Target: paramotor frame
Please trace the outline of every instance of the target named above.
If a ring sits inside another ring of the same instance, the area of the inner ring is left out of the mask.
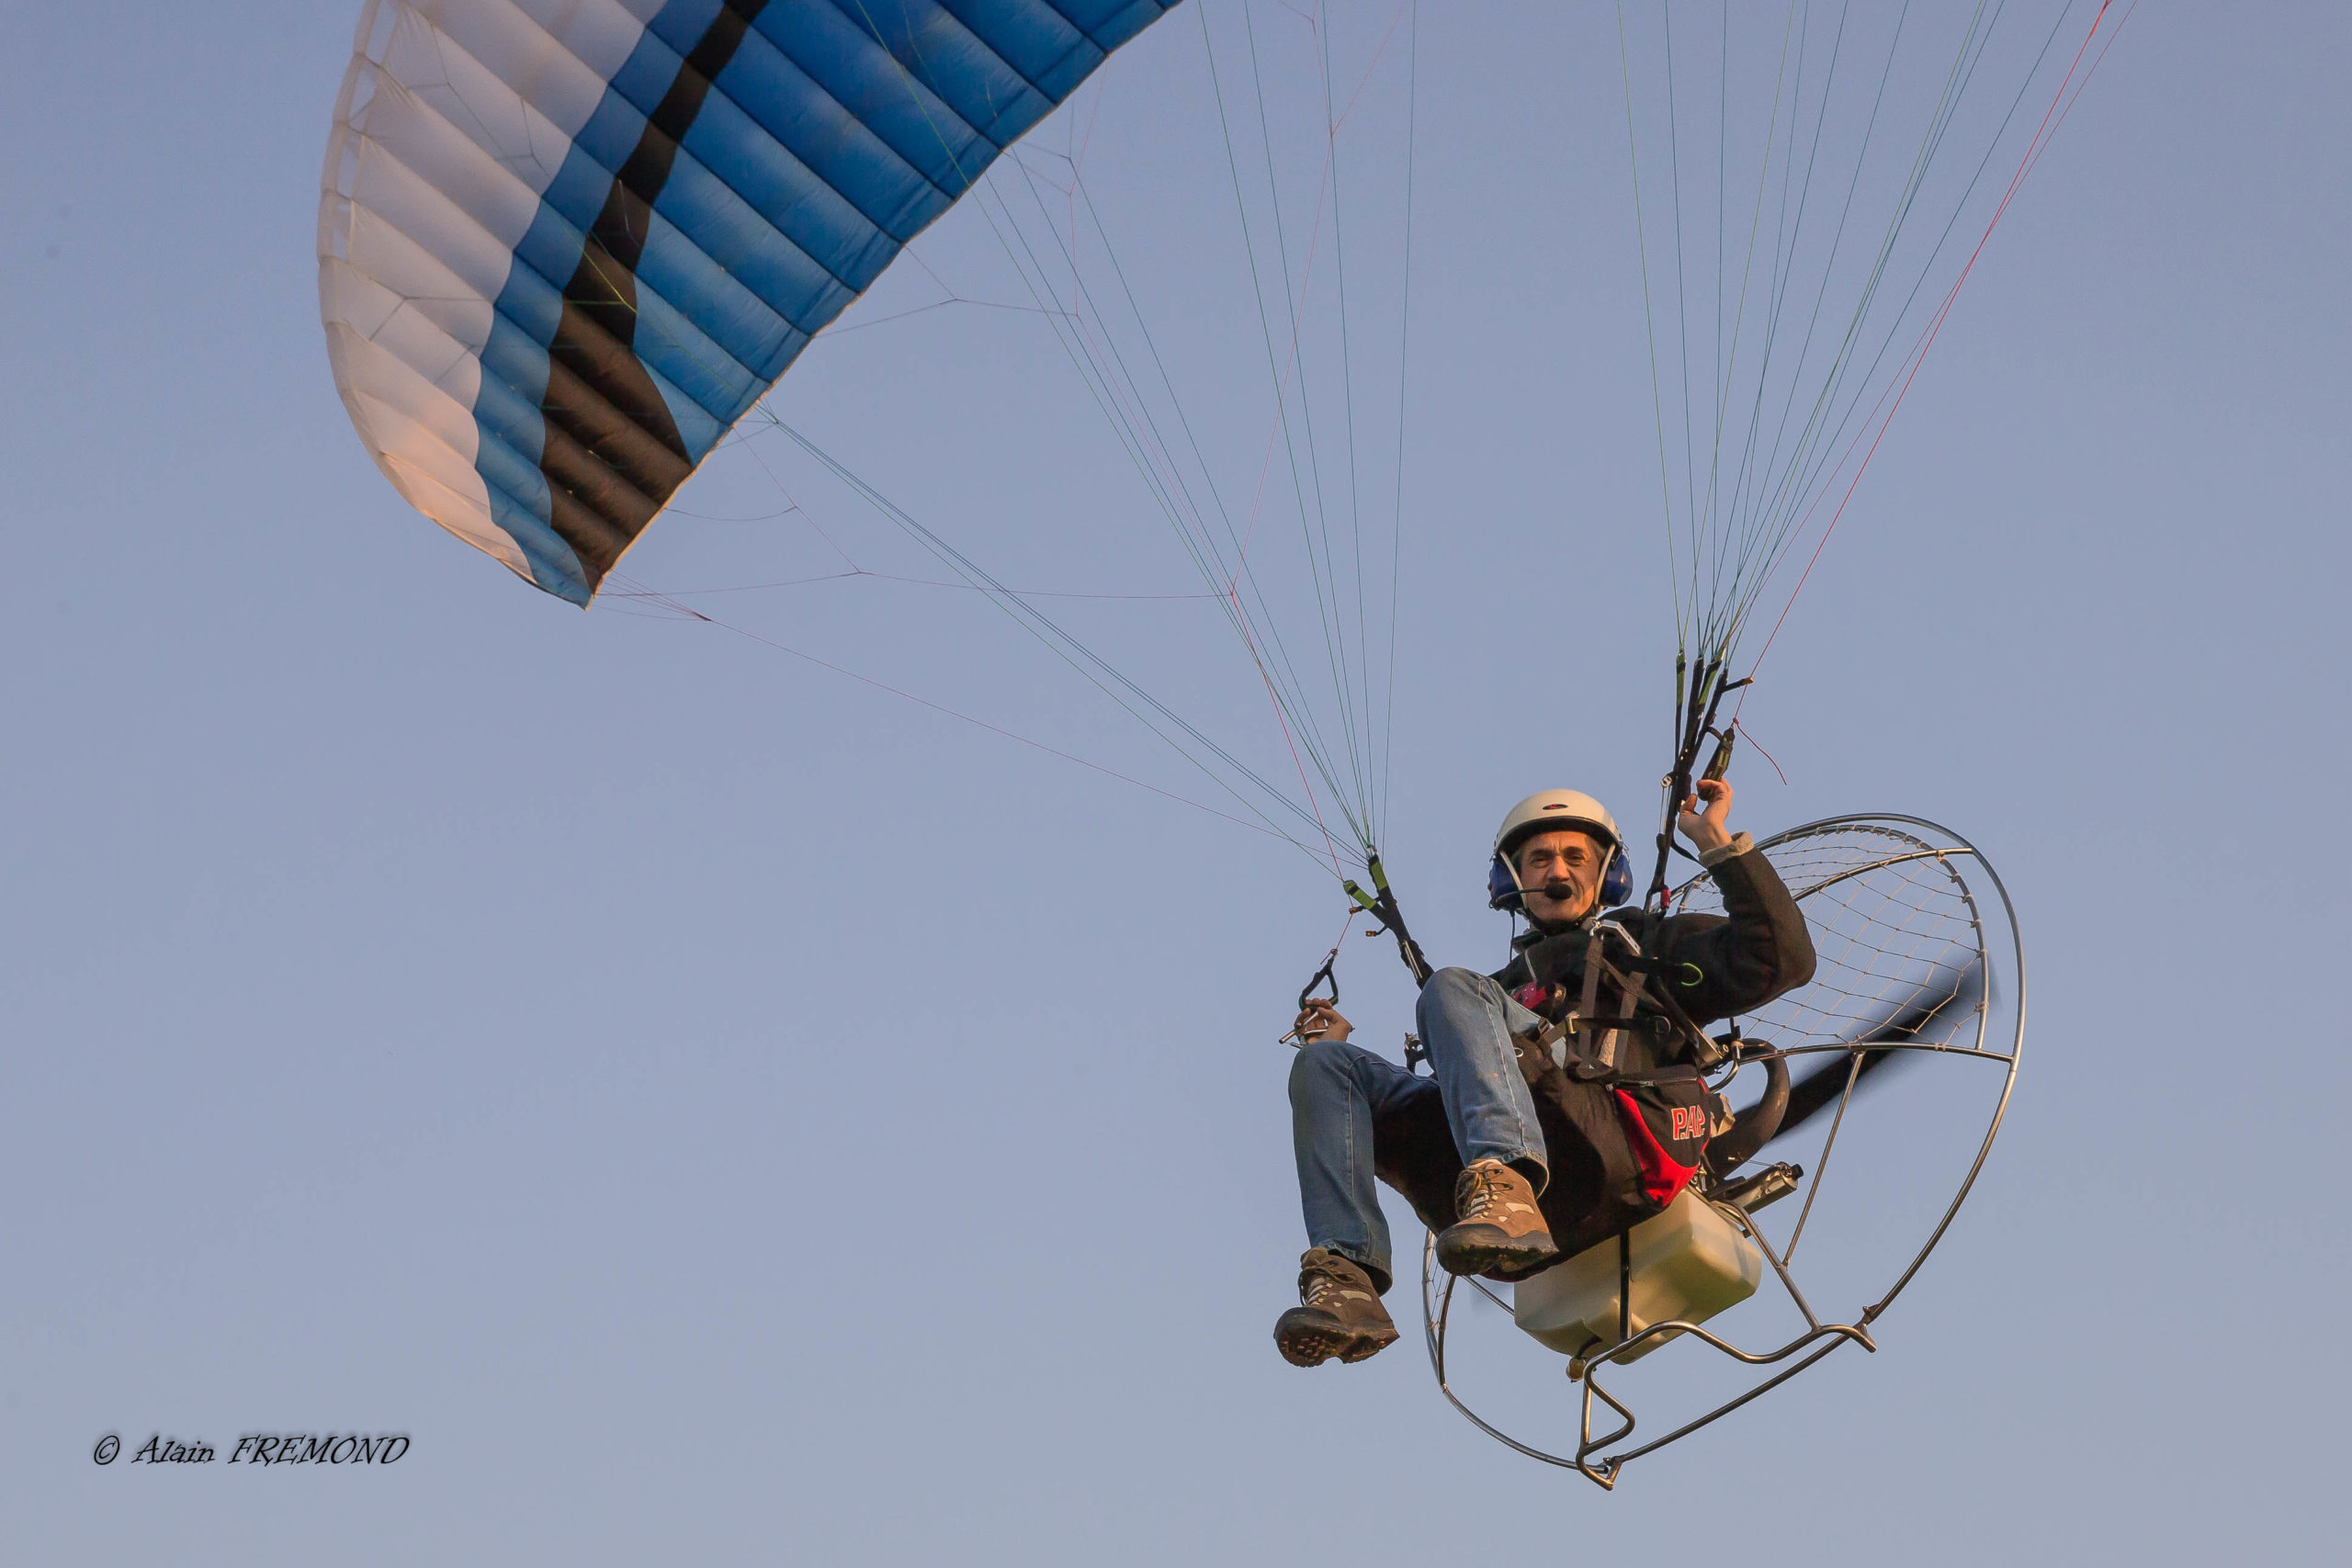
[[[1787,1241],[1775,1246],[1753,1213],[1763,1201],[1736,1202],[1729,1170],[1695,1179],[1703,1200],[1758,1248],[1806,1327],[1784,1345],[1752,1352],[1690,1321],[1656,1322],[1568,1365],[1580,1388],[1577,1448],[1566,1457],[1515,1438],[1476,1412],[1448,1379],[1447,1334],[1457,1279],[1436,1267],[1434,1235],[1425,1241],[1421,1280],[1426,1346],[1440,1391],[1474,1426],[1523,1455],[1577,1472],[1611,1490],[1625,1466],[1726,1416],[1851,1341],[1875,1352],[1871,1329],[1939,1244],[1981,1173],[2006,1112],[2020,1060],[2025,1018],[2024,953],[2012,904],[1999,875],[1974,845],[1952,830],[1919,817],[1878,812],[1818,819],[1761,841],[1808,918],[1822,953],[1812,983],[1769,1006],[1753,1022],[1787,1041],[1738,1064],[1823,1058],[1824,1064],[1797,1086],[1814,1085],[1809,1110],[1793,1109],[1783,1135],[1816,1110],[1836,1107],[1803,1208]],[[1929,1234],[1884,1291],[1849,1321],[1826,1321],[1807,1300],[1791,1268],[1860,1078],[1888,1061],[1969,1057],[2000,1064],[2003,1077],[1981,1141]],[[1635,1412],[1600,1382],[1596,1374],[1684,1335],[1698,1339],[1741,1365],[1774,1371],[1655,1439],[1603,1455],[1635,1431]],[[1713,885],[1702,875],[1673,892],[1685,909],[1705,903]],[[1466,1282],[1506,1313],[1513,1303],[1475,1276]],[[1959,863],[1973,864],[1992,897],[1982,901]],[[1606,1405],[1617,1424],[1596,1435],[1594,1402]],[[1997,970],[2004,954],[2013,970],[2005,984]]]

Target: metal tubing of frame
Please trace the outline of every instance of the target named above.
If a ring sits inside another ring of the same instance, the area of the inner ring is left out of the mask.
[[[1481,1431],[1524,1456],[1562,1468],[1583,1471],[1582,1465],[1523,1443],[1486,1421],[1451,1389],[1444,1368],[1444,1345],[1454,1277],[1450,1276],[1441,1297],[1432,1297],[1434,1265],[1434,1234],[1425,1240],[1423,1265],[1423,1291],[1426,1343],[1441,1392],[1460,1414]],[[1630,1421],[1632,1413],[1624,1412]]]
[[[1777,1276],[1810,1327],[1822,1327],[1819,1318],[1795,1282],[1783,1256],[1774,1249],[1755,1218],[1733,1205],[1715,1203],[1713,1207],[1722,1212],[1738,1214],[1736,1222],[1771,1264]]]
[[[1829,1339],[1818,1350],[1723,1404],[1645,1445],[1619,1454],[1605,1457],[1602,1461],[1612,1475],[1632,1461],[1657,1450],[1718,1420],[1814,1365],[1848,1342],[1849,1336],[1832,1329],[1824,1329]]]
[[[1984,1138],[1952,1201],[1919,1252],[1886,1294],[1862,1315],[1864,1325],[1875,1321],[1916,1275],[1949,1227],[1979,1176],[2005,1116],[2021,1057],[2026,1021],[2027,984],[2021,932],[2006,886],[1987,860],[1961,836],[1925,819],[1892,817],[1887,819],[1907,821],[1944,834],[1966,848],[1992,883],[2001,902],[2011,942],[2017,989],[2015,1038],[2003,1087]],[[1981,1045],[1990,1017],[1980,1018],[1979,1041]],[[1987,1015],[1991,998],[1989,972],[1987,977]]]
[[[1815,1203],[1825,1185],[1830,1160],[1845,1114],[1849,1106],[1861,1070],[1862,1052],[1853,1048],[1849,1054],[1849,1069],[1846,1085],[1841,1092],[1837,1113],[1825,1139],[1806,1199],[1784,1251],[1785,1256],[1792,1258]]]
[[[2007,1055],[1976,1048],[1933,1043],[1865,1040],[1858,1042],[1818,1045],[1778,1047],[1742,1058],[1742,1066],[1758,1063],[1774,1058],[1789,1059],[1806,1055],[1859,1053],[1889,1053],[1910,1051],[1951,1056],[1968,1056],[2011,1064],[2015,1058]]]

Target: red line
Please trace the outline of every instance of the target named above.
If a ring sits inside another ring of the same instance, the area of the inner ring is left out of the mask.
[[[1224,596],[1230,602],[1248,652],[1257,669],[1336,874],[1340,874],[1337,847],[1320,811],[1319,795],[1306,774],[1295,739],[1282,707],[1280,696],[1255,643],[1248,615],[1238,596],[1238,581],[1254,539],[1255,526],[1262,513],[1263,494],[1272,453],[1286,421],[1287,391],[1293,371],[1297,367],[1303,328],[1303,311],[1319,252],[1321,220],[1326,203],[1335,155],[1335,123],[1329,121],[1327,101],[1327,143],[1309,240],[1309,249],[1295,300],[1285,276],[1283,290],[1293,321],[1287,359],[1277,378],[1277,409],[1272,423],[1259,478],[1233,572],[1229,574]],[[1270,192],[1279,232],[1279,189],[1270,176]],[[1405,7],[1401,4],[1389,29],[1391,38]]]
[[[1405,13],[1414,0],[1401,0],[1375,53],[1360,80],[1357,87],[1350,96],[1347,106],[1331,124],[1333,133],[1349,118],[1390,44]]]
[[[1774,769],[1784,787],[1788,783],[1785,773],[1770,752],[1755,740],[1751,730],[1742,727],[1738,730],[1758,752]]]
[[[2052,119],[2054,114],[2063,124],[2060,104],[2064,103],[2068,113],[2072,108],[2066,93],[2092,41],[2095,38],[2113,0],[2101,0],[2099,10],[2071,63],[2011,179],[1967,263],[1945,297],[1917,348],[1907,357],[1909,368],[1903,378],[1884,418],[1881,420],[1870,446],[1809,559],[1764,645],[1748,669],[1751,679],[1769,651],[1837,526],[1876,452],[1884,434],[1924,362],[1928,353],[1998,222],[2056,128]],[[2092,68],[2094,72],[2112,41],[2113,33]],[[2086,72],[2082,85],[2086,87],[2090,74]],[[1818,501],[1808,513],[1808,520],[1820,504]],[[2079,97],[2081,88],[2077,86],[2075,96]],[[1744,705],[1745,693],[1739,704]],[[1739,708],[1736,705],[1735,718]]]

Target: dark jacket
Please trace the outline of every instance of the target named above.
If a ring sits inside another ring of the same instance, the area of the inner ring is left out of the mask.
[[[1621,909],[1609,914],[1658,965],[1645,983],[1646,993],[1668,987],[1690,1023],[1702,1026],[1758,1008],[1813,978],[1815,955],[1803,915],[1775,870],[1744,833],[1710,869],[1725,913],[1659,915],[1647,909]],[[1521,1059],[1545,1139],[1549,1180],[1538,1201],[1564,1258],[1657,1212],[1644,1195],[1611,1089],[1573,1077],[1532,1041],[1521,1040]],[[1408,1198],[1425,1224],[1439,1230],[1453,1222],[1453,1183],[1462,1166],[1437,1096],[1424,1096],[1374,1122],[1374,1158],[1377,1174]],[[1513,963],[1492,976],[1511,992],[1534,984],[1550,991],[1534,1010],[1555,1021],[1581,1002],[1589,925],[1522,938]],[[1641,1069],[1689,1058],[1678,1031],[1645,993],[1634,1014],[1646,1027],[1621,1033],[1619,1066]],[[1601,983],[1597,1015],[1614,1017],[1620,998],[1613,985]],[[1624,950],[1612,940],[1609,956],[1621,966]]]

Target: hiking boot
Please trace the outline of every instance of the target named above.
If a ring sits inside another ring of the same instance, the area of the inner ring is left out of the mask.
[[[1500,1161],[1483,1159],[1464,1168],[1456,1180],[1455,1200],[1458,1220],[1437,1236],[1436,1248],[1439,1262],[1451,1274],[1466,1275],[1524,1269],[1555,1257],[1557,1250],[1527,1179]]]
[[[1300,1305],[1283,1313],[1273,1334],[1282,1355],[1294,1365],[1312,1368],[1335,1356],[1346,1364],[1364,1360],[1399,1337],[1368,1274],[1351,1260],[1320,1247],[1303,1255],[1299,1277]]]

